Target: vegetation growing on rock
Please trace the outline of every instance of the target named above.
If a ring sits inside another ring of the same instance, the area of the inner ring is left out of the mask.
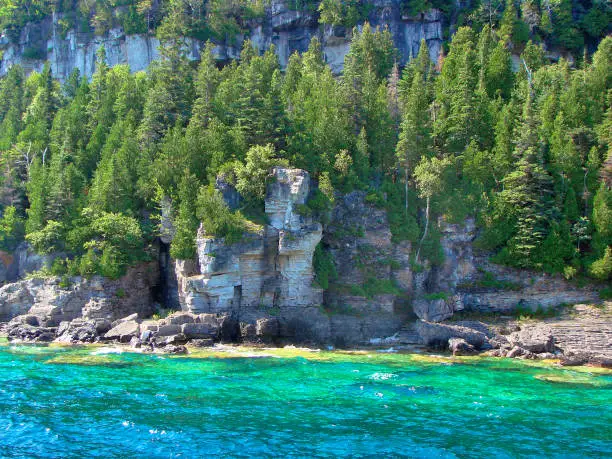
[[[279,163],[307,169],[320,186],[301,211],[323,219],[333,204],[334,193],[366,190],[368,202],[386,208],[394,240],[415,242],[417,262],[441,262],[435,216],[454,222],[475,214],[482,230],[479,246],[494,253],[496,262],[574,277],[580,274],[607,281],[612,275],[612,159],[610,155],[612,38],[602,39],[597,51],[575,60],[547,61],[542,44],[552,42],[575,53],[600,38],[606,29],[596,18],[610,16],[607,4],[578,2],[577,18],[572,16],[572,1],[507,3],[481,2],[464,15],[445,55],[436,63],[430,62],[427,44],[422,42],[419,55],[400,71],[389,31],[365,26],[354,29],[342,76],[336,78],[325,61],[319,42],[314,38],[307,53],[292,56],[284,73],[272,49],[259,56],[247,39],[239,60],[219,68],[209,42],[196,70],[186,57],[182,37],[226,38],[241,30],[243,22],[257,17],[266,2],[212,2],[200,3],[163,2],[162,7],[145,2],[122,4],[121,14],[101,3],[56,6],[61,11],[75,11],[67,20],[90,21],[99,32],[120,19],[137,31],[157,29],[162,57],[147,73],[131,74],[125,64],[110,68],[101,48],[91,82],[75,73],[62,85],[53,80],[50,67],[26,77],[24,70],[15,65],[0,83],[0,160],[2,164],[0,246],[8,251],[26,238],[39,253],[64,252],[68,259],[53,266],[56,272],[120,276],[130,264],[145,258],[154,238],[161,200],[172,199],[176,234],[170,251],[175,258],[190,259],[195,255],[195,235],[201,221],[205,233],[235,241],[261,216],[269,169]],[[350,26],[366,17],[367,2],[324,1],[318,7],[322,23]],[[20,1],[1,1],[0,26],[13,34],[28,21],[48,14],[52,6],[44,2],[24,8]],[[213,187],[218,173],[223,173],[244,198],[240,209],[230,209]],[[324,288],[334,273],[323,250],[316,249],[317,282]],[[438,1],[407,1],[404,6],[408,15],[441,5]],[[378,286],[373,290],[392,291],[393,285]],[[312,8],[314,2],[303,2],[295,8]]]

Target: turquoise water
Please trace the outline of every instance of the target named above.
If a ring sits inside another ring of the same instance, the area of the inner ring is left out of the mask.
[[[430,359],[417,356],[384,354],[362,355],[286,353],[282,356],[255,358],[245,352],[241,358],[204,354],[196,358],[128,354],[104,354],[105,350],[0,346],[0,457],[202,457],[211,455],[229,457],[427,457],[610,457],[612,450],[612,375],[529,366],[518,361],[473,359],[469,360]]]

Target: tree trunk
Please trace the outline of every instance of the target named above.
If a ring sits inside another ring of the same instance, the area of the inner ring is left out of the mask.
[[[430,199],[429,195],[426,199],[426,225],[424,231],[424,233],[420,241],[415,260],[418,264],[419,262],[419,258],[422,245],[427,235],[428,231],[429,221],[430,203]]]

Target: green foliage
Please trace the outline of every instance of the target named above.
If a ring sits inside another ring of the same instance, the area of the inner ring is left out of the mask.
[[[174,222],[175,233],[171,243],[170,252],[171,256],[176,259],[195,259],[196,251],[195,239],[199,222],[196,216],[197,210],[197,189],[194,185],[197,181],[196,177],[192,175],[186,174],[183,179],[179,187],[179,205],[178,214]]]
[[[290,1],[288,7],[320,11],[321,22],[335,25],[334,34],[356,25],[342,75],[336,77],[326,63],[320,42],[313,38],[307,53],[291,55],[284,74],[273,48],[262,54],[246,39],[239,60],[219,66],[212,43],[207,43],[198,66],[186,58],[186,37],[213,38],[218,45],[229,45],[265,12],[266,0],[152,1],[25,3],[21,0],[0,0],[0,28],[13,41],[27,21],[41,19],[53,9],[59,14],[58,32],[65,35],[72,28],[99,33],[121,25],[127,33],[155,33],[160,40],[160,59],[145,73],[132,74],[126,64],[109,68],[104,47],[99,49],[91,83],[74,71],[62,86],[53,80],[50,64],[26,78],[20,66],[12,66],[0,83],[0,248],[11,250],[25,237],[40,253],[65,252],[68,260],[57,261],[57,275],[121,275],[130,264],[146,259],[160,216],[159,202],[172,202],[171,215],[176,231],[170,252],[175,259],[195,257],[195,234],[201,221],[206,233],[235,242],[265,222],[263,202],[271,168],[280,164],[307,169],[317,183],[307,203],[296,210],[326,223],[337,194],[365,190],[367,204],[385,209],[394,242],[411,241],[415,249],[414,268],[443,262],[438,221],[460,223],[474,215],[479,229],[478,248],[495,252],[494,261],[578,278],[583,273],[608,281],[611,236],[610,107],[612,39],[603,39],[596,54],[588,54],[609,28],[610,6],[604,2],[538,1],[534,0],[475,2],[463,11],[443,0],[405,0],[400,3],[403,14],[416,15],[438,7],[457,30],[441,58],[433,64],[425,41],[401,74],[391,32],[362,23],[372,2],[354,0]],[[232,212],[211,188],[220,173],[242,194],[240,211]],[[548,63],[544,53],[553,44],[580,55],[587,44],[584,58]],[[337,237],[363,237],[363,228],[342,229],[331,226]],[[516,73],[511,57],[520,53],[522,60]]]
[[[263,202],[265,196],[266,186],[269,180],[272,166],[286,164],[285,161],[274,158],[274,148],[271,144],[266,146],[254,146],[249,149],[246,155],[246,162],[243,164],[238,164],[236,168],[236,188],[241,195],[246,199],[252,202]]]
[[[545,308],[541,305],[534,309],[522,305],[518,305],[513,311],[513,315],[519,320],[524,320],[543,319],[557,317],[567,308],[567,305],[562,304],[555,307],[549,307]]]
[[[0,250],[11,251],[15,249],[16,247],[23,239],[25,231],[24,223],[23,219],[18,216],[16,208],[13,206],[9,206],[4,209],[4,213],[0,219]]]
[[[352,27],[366,18],[371,7],[367,1],[361,0],[322,0],[318,8],[320,15],[319,21],[323,24],[340,25],[347,27]]]
[[[313,265],[315,276],[315,283],[323,289],[328,289],[330,282],[334,282],[338,277],[333,258],[330,252],[324,249],[322,243],[319,243],[315,249],[313,257]]]
[[[363,284],[363,289],[366,297],[370,299],[377,295],[389,294],[398,295],[402,293],[400,289],[396,286],[393,280],[389,279],[381,279],[373,277],[369,277]]]
[[[383,184],[381,191],[386,198],[384,201],[384,206],[387,211],[387,217],[394,242],[407,241],[414,242],[418,240],[420,230],[416,219],[417,203],[416,195],[413,189],[409,187],[407,200],[408,204],[408,208],[405,207],[406,200],[404,187],[399,183],[394,183],[387,179]],[[382,194],[376,193],[371,195],[375,200],[374,205],[380,205]]]
[[[434,293],[431,293],[423,295],[424,299],[429,301],[442,300],[447,300],[449,296],[448,293],[444,292],[438,292]]]
[[[227,205],[218,191],[203,187],[200,191],[197,203],[197,215],[201,222],[206,235],[223,238],[227,244],[232,244],[241,240],[247,228],[245,220],[240,212],[232,212]]]
[[[601,280],[605,280],[612,279],[612,247],[607,247],[602,258],[592,263],[590,269],[590,273],[597,279]]]
[[[60,222],[49,220],[42,229],[28,233],[26,236],[26,240],[30,243],[36,252],[43,254],[48,254],[53,252],[62,250],[64,245],[65,229],[64,225]]]
[[[611,300],[612,298],[612,287],[603,287],[599,292],[599,297],[603,300]]]

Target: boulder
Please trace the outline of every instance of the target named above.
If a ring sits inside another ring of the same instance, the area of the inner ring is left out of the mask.
[[[141,339],[135,336],[133,336],[130,341],[130,346],[133,348],[141,348],[142,344],[142,343]]]
[[[256,321],[255,328],[255,335],[263,339],[271,339],[279,337],[279,331],[280,329],[278,319],[274,318],[261,318]]]
[[[130,342],[133,336],[140,336],[140,326],[137,321],[129,321],[123,322],[114,327],[104,335],[104,339],[115,340],[125,343]]]
[[[57,333],[58,338],[55,341],[66,343],[93,343],[99,339],[98,327],[96,321],[92,320],[76,319],[70,322],[65,321],[60,323]]]
[[[52,342],[55,338],[57,328],[51,327],[43,327],[32,325],[26,322],[30,318],[27,316],[21,316],[12,320],[7,325],[5,330],[9,341],[43,342]]]
[[[518,346],[514,346],[512,349],[505,354],[505,357],[512,358],[520,357],[520,356],[524,355],[526,351],[525,350]]]
[[[535,353],[550,353],[554,351],[554,339],[551,328],[542,324],[538,324],[533,326],[529,325],[524,327],[518,332],[511,333],[508,337],[509,342],[514,346],[518,346],[528,351]]]
[[[448,340],[448,349],[452,352],[453,356],[458,355],[473,355],[477,353],[477,350],[470,344],[462,338],[452,338]]]
[[[219,333],[219,326],[206,323],[186,323],[181,326],[181,332],[189,339],[206,339],[208,338],[213,339],[217,337]]]
[[[183,345],[169,345],[163,348],[164,353],[171,354],[187,354],[188,352],[187,348]]]
[[[431,347],[446,348],[451,338],[460,338],[476,349],[482,349],[488,342],[488,336],[482,331],[470,328],[468,323],[461,324],[436,323],[418,320],[416,327],[421,343]],[[485,324],[477,323],[483,326]]]
[[[175,335],[169,336],[164,339],[160,340],[158,340],[158,344],[163,345],[161,346],[174,345],[181,345],[185,344],[188,340],[186,336],[184,334],[180,333]]]
[[[95,320],[96,326],[96,330],[99,335],[102,336],[112,328],[112,325],[110,321],[105,319],[97,319]]]
[[[167,318],[160,321],[160,325],[174,325],[193,324],[196,320],[197,316],[193,314],[184,312],[177,312],[168,316]]]
[[[413,311],[420,319],[431,322],[438,322],[451,318],[455,310],[452,301],[444,299],[429,300],[423,299],[418,299],[413,302]]]
[[[148,330],[145,330],[141,332],[140,338],[141,342],[146,343],[148,343],[151,339],[153,335],[152,331]]]
[[[117,320],[112,323],[112,328],[116,327],[122,323],[132,321],[137,321],[138,319],[138,315],[137,313],[133,313],[128,316],[121,318]]]
[[[166,325],[160,325],[155,335],[159,337],[163,337],[172,336],[181,333],[181,326],[179,325],[173,324],[170,324]]]
[[[190,345],[197,347],[211,347],[214,345],[214,341],[211,339],[195,339],[190,341]]]

